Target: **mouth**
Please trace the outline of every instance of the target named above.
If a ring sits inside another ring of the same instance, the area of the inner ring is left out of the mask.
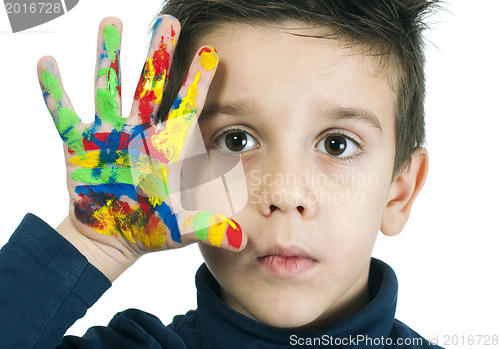
[[[272,248],[257,258],[258,263],[268,272],[276,278],[284,279],[288,279],[296,277],[301,274],[305,273],[314,267],[317,261],[308,254],[303,249],[294,246],[286,248],[277,246]]]

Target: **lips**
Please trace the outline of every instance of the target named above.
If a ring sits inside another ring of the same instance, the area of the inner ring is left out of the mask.
[[[257,258],[258,263],[268,272],[276,278],[284,279],[293,278],[305,273],[314,267],[317,261],[310,256],[309,254],[299,247],[290,247],[286,248],[280,247],[273,247],[262,255]]]

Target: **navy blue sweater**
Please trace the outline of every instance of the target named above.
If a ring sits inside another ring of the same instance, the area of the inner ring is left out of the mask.
[[[82,337],[64,336],[67,329],[86,312],[111,285],[108,279],[87,261],[83,255],[48,225],[34,215],[28,213],[7,244],[0,250],[0,348],[118,348],[122,349],[151,348],[261,348],[267,349],[297,347],[374,348],[440,348],[431,345],[408,327],[394,318],[397,295],[397,280],[392,268],[380,261],[372,259],[369,280],[371,302],[355,315],[336,325],[319,331],[303,332],[270,327],[248,318],[227,307],[219,298],[220,287],[205,265],[201,266],[196,275],[196,284],[198,292],[198,309],[175,317],[172,323],[166,327],[156,316],[133,309],[116,314],[107,327],[93,327]]]

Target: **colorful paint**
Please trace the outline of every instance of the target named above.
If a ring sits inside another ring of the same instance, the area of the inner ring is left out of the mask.
[[[118,61],[119,59],[120,35],[117,28],[112,25],[108,25],[104,29],[103,35],[105,52],[106,52],[111,63],[109,67],[101,68],[97,73],[97,78],[105,76],[106,82],[106,86],[104,89],[100,88],[96,90],[96,107],[101,120],[110,123],[117,131],[121,131],[125,121],[119,114],[119,104],[116,98],[120,96],[119,87],[120,87],[119,76],[119,72]]]
[[[75,214],[78,219],[91,227],[99,233],[111,236],[117,236],[122,235],[129,241],[133,243],[141,242],[147,249],[157,249],[162,247],[166,240],[166,233],[168,230],[164,223],[144,200],[144,196],[137,196],[138,205],[131,206],[126,202],[118,200],[115,195],[106,193],[95,193],[90,189],[85,196],[80,193],[80,199],[77,205],[75,205]]]
[[[165,83],[168,78],[170,59],[170,55],[167,49],[169,39],[175,46],[175,32],[172,26],[171,29],[171,37],[165,42],[165,37],[161,36],[161,41],[158,49],[154,52],[152,57],[147,59],[142,72],[139,83],[136,90],[134,98],[139,101],[139,115],[143,124],[151,124],[154,120],[154,104],[158,105],[161,103]],[[157,20],[154,34],[156,33],[156,29],[159,24]]]
[[[190,86],[185,97],[181,99],[178,97],[176,102],[170,112],[163,131],[152,137],[152,143],[155,148],[162,153],[169,162],[177,162],[180,156],[187,137],[188,131],[195,119],[195,117],[198,111],[197,103],[198,91],[198,82],[201,75],[199,71]]]
[[[228,219],[222,214],[213,215],[212,213],[205,211],[201,211],[185,220],[184,224],[184,228],[193,228],[199,241],[209,241],[211,245],[218,247],[220,246],[225,235],[227,237],[229,245],[238,249],[242,243],[242,233],[241,228],[237,222]]]
[[[210,71],[214,69],[217,66],[218,62],[218,57],[216,51],[213,47],[206,47],[202,49],[201,49],[199,53],[200,57],[200,63],[202,66],[206,71]]]
[[[120,35],[118,29],[111,24],[104,28],[102,45],[103,51],[99,57],[98,79],[105,79],[105,87],[96,91],[96,120],[89,128],[81,126],[79,117],[70,109],[64,106],[66,102],[60,79],[49,71],[42,70],[41,79],[45,100],[50,109],[57,129],[62,139],[67,143],[70,156],[69,162],[77,168],[71,172],[71,177],[76,183],[74,203],[75,217],[102,235],[121,236],[132,243],[139,243],[148,249],[161,249],[166,247],[168,237],[174,241],[182,243],[177,214],[169,206],[168,178],[170,174],[168,163],[178,161],[188,133],[198,111],[197,101],[200,72],[197,73],[184,98],[178,98],[166,122],[164,131],[157,131],[151,124],[155,108],[161,101],[170,63],[170,56],[167,50],[167,43],[175,43],[175,33],[172,27],[171,38],[165,41],[163,36],[158,48],[147,61],[134,97],[139,104],[139,125],[129,124],[119,114],[119,99],[121,94],[119,71],[119,59]],[[242,241],[242,233],[237,223],[222,216],[203,211],[185,221],[183,227],[195,232],[199,239],[219,247],[226,236],[229,246],[240,248]],[[206,71],[213,70],[217,64],[217,56],[214,49],[209,48],[200,52],[200,63]],[[104,122],[113,126],[112,132],[102,132]]]
[[[60,80],[50,72],[42,69],[41,74],[41,81],[43,89],[45,90],[44,97],[47,104],[49,97],[53,99],[55,106],[52,110],[53,120],[57,130],[62,139],[67,143],[69,149],[74,152],[81,155],[85,154],[82,134],[74,127],[80,123],[79,117],[69,108],[62,107],[63,91]]]

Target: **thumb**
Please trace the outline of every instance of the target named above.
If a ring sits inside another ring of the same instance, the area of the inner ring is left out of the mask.
[[[246,245],[247,241],[247,237],[239,225],[235,220],[227,218],[222,214],[217,214],[207,211],[186,211],[183,219],[179,220],[179,225],[182,243],[201,242],[213,246],[233,251],[241,251]]]

